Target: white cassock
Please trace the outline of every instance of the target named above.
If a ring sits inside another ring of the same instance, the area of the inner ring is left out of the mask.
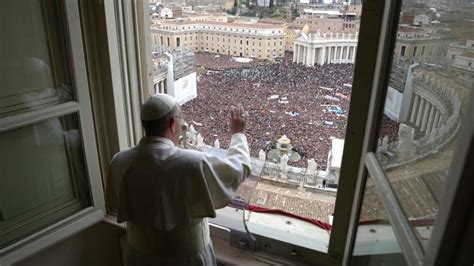
[[[175,147],[171,140],[159,137],[144,137],[136,147],[117,153],[110,164],[107,194],[108,210],[117,210],[117,221],[121,223],[126,221],[128,245],[126,257],[126,265],[215,265],[214,251],[210,239],[207,217],[216,217],[215,209],[224,207],[232,200],[236,189],[250,173],[250,159],[247,141],[244,133],[237,133],[232,136],[227,156],[222,158],[202,152]]]

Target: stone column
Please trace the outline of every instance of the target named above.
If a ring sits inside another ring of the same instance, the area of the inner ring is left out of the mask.
[[[436,111],[436,107],[435,109],[434,105],[431,105],[431,109],[429,113],[428,122],[426,130],[426,135],[429,136],[430,132],[431,134],[433,124],[434,116]]]
[[[415,126],[418,127],[421,125],[421,121],[423,114],[424,106],[426,101],[425,100],[423,97],[419,96],[420,98],[420,103],[417,112],[416,120],[415,122]]]
[[[312,52],[312,48],[308,47],[307,46],[306,60],[306,64],[307,66],[311,66],[312,61],[312,57],[313,53]]]
[[[431,105],[429,101],[426,101],[424,110],[422,120],[421,127],[421,131],[423,131],[423,133],[426,129],[426,125],[427,127],[429,113]]]
[[[319,54],[320,57],[319,64],[322,65],[326,62],[324,62],[326,52],[325,51],[325,47],[321,47],[323,48],[320,48],[320,54],[319,52],[320,56]]]
[[[303,57],[304,59],[303,63],[304,65],[308,65],[309,64],[308,59],[309,59],[308,56],[308,51],[309,53],[308,48],[306,45],[304,48],[304,52]]]
[[[294,46],[294,52],[293,50],[294,54],[294,62],[297,63],[298,63],[298,46],[296,43]]]
[[[435,118],[435,121],[434,128],[439,129],[440,125],[440,122],[442,118],[442,115],[440,111],[438,110],[437,114]]]
[[[305,62],[305,53],[306,49],[305,49],[306,47],[302,45],[301,48],[301,62],[304,66]]]
[[[418,107],[420,99],[419,95],[415,94],[414,95],[414,99],[411,111],[410,119],[410,123],[414,123],[415,121],[416,116],[418,109]]]
[[[304,60],[304,47],[305,46],[301,45],[299,47],[299,63],[303,64]]]
[[[308,56],[307,63],[308,61],[308,66],[312,66],[314,65],[313,62],[313,54],[314,56],[313,48],[308,47]]]
[[[439,117],[439,110],[437,109],[435,109],[435,113],[433,121],[432,129],[431,129],[432,131],[436,129],[437,129],[437,124]]]
[[[440,122],[439,120],[438,126],[439,128],[443,126],[444,123],[445,125],[445,114],[441,114],[440,117]]]
[[[356,57],[356,53],[357,51],[356,46],[353,46],[353,57],[352,61],[354,64]]]
[[[305,48],[305,65],[309,65],[310,63],[310,52],[311,52],[309,47],[307,45]]]
[[[298,49],[297,56],[297,63],[302,63],[302,46],[300,45],[298,45],[297,51]]]
[[[332,53],[333,49],[332,51],[332,46],[329,47],[329,52],[328,63],[332,63]]]
[[[304,62],[304,46],[302,45],[300,45],[299,50],[299,63],[303,64]]]
[[[297,44],[296,43],[292,46],[294,46],[293,49],[293,62],[296,62],[296,57],[297,49],[296,51]]]

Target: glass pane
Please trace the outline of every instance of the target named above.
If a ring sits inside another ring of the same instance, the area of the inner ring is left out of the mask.
[[[454,145],[458,140],[458,133],[464,117],[468,99],[471,94],[474,74],[474,28],[470,20],[474,15],[473,9],[464,9],[465,1],[456,2],[450,1],[436,8],[417,4],[411,5],[412,1],[404,1],[393,61],[378,142],[377,155],[405,213],[415,228],[424,247],[429,240],[442,198],[444,187],[449,184],[448,170],[452,161]]]
[[[60,103],[73,100],[73,95],[69,70],[68,57],[63,39],[65,34],[58,4],[52,4],[48,1],[32,0],[21,0],[17,1],[0,1],[0,27],[2,34],[0,45],[0,118],[11,115],[35,110]]]
[[[353,253],[350,261],[350,265],[394,265],[398,266],[407,265],[401,252],[399,244],[391,226],[389,220],[378,195],[372,179],[368,176],[365,188],[357,230]]]
[[[2,149],[0,153],[0,175],[2,180],[0,188],[0,249],[15,241],[33,233],[90,205],[90,196],[88,190],[88,184],[78,119],[76,113],[59,118],[55,118],[29,126],[6,132],[0,134],[0,145]]]

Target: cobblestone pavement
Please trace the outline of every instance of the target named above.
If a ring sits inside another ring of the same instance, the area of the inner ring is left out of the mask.
[[[457,136],[455,136],[452,141],[438,151],[420,160],[398,167],[386,170],[386,174],[397,196],[403,210],[409,219],[435,218],[439,208],[439,199],[445,186],[449,186],[449,177],[447,172],[452,162]],[[387,219],[386,214],[377,194],[373,182],[369,179],[367,183],[361,214],[361,220]],[[462,113],[466,110],[468,98],[471,91],[464,88],[459,84],[450,82],[444,79],[450,77],[441,77],[440,80],[451,85],[456,91],[462,102]]]

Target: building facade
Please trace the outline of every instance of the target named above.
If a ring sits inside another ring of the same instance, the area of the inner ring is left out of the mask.
[[[313,66],[316,64],[322,65],[328,63],[354,63],[355,59],[358,37],[358,33],[354,34],[325,33],[323,34],[319,33],[313,34],[308,34],[302,33],[300,37],[297,38],[294,44],[293,62],[300,63],[309,66]]]
[[[264,59],[279,58],[284,56],[284,33],[283,26],[278,25],[255,23],[228,23],[212,21],[188,21],[168,20],[162,21],[157,25],[152,27],[153,40],[153,44],[157,46],[165,46],[173,49],[180,47],[190,48],[199,52],[208,52],[233,56],[249,57],[253,58]]]
[[[474,81],[474,40],[468,40],[462,43],[458,42],[452,43],[448,45],[446,58],[454,73],[457,77],[459,81],[469,85],[472,85]]]
[[[153,73],[153,94],[164,93],[173,96],[181,105],[197,97],[197,77],[195,63],[195,57],[194,53],[191,49],[185,48],[171,49],[161,46],[153,52],[153,60],[154,64]]]
[[[410,27],[399,28],[397,36],[397,40],[395,47],[394,60],[399,60],[411,63],[438,63],[443,61],[445,52],[443,48],[446,46],[440,36],[434,33],[434,30],[426,28]]]
[[[314,32],[318,31],[338,33],[354,33],[359,31],[359,24],[360,24],[358,19],[351,19],[335,17],[327,18],[329,17],[322,17],[311,15],[303,15],[295,19],[296,24],[304,25],[308,25],[310,32]]]
[[[294,45],[294,43],[296,39],[301,33],[304,27],[303,25],[294,23],[289,23],[284,26],[285,40],[285,51],[293,51]]]

